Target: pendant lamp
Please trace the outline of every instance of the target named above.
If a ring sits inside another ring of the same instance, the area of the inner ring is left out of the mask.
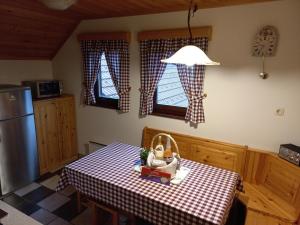
[[[200,48],[194,45],[186,45],[180,49],[170,57],[166,59],[162,59],[161,62],[165,63],[178,64],[183,64],[188,66],[199,65],[221,65],[219,64],[221,63],[212,61]],[[190,25],[191,12],[192,8],[193,7],[193,16],[196,11],[197,11],[197,6],[195,3],[194,8],[193,5],[193,0],[191,0],[189,9],[188,14],[188,28],[190,36],[190,43],[192,43],[192,33]]]
[[[44,5],[51,9],[58,10],[65,10],[71,6],[71,5],[75,4],[77,0],[40,0]]]

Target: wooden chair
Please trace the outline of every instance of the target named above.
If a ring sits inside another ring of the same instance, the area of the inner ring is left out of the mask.
[[[131,225],[135,225],[136,223],[135,216],[126,212],[117,209],[111,206],[109,206],[105,204],[93,199],[86,196],[77,191],[77,209],[79,213],[81,210],[81,206],[83,205],[87,207],[92,209],[92,224],[95,225],[103,224],[103,213],[104,211],[109,213],[112,217],[112,225],[119,225],[119,222],[120,214],[125,215],[129,220],[129,224]]]

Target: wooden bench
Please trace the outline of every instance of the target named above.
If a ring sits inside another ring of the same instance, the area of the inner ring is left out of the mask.
[[[280,158],[274,153],[265,152],[252,149],[248,149],[246,157],[244,179],[245,193],[240,195],[240,199],[249,199],[245,202],[248,210],[248,214],[246,224],[276,224],[285,225],[296,224],[299,219],[300,205],[300,168]]]
[[[149,148],[153,136],[158,133],[163,132],[171,134],[176,141],[178,145],[181,157],[192,160],[237,172],[241,175],[244,181],[245,193],[239,193],[238,197],[247,206],[247,212],[246,225],[294,225],[299,223],[300,207],[300,168],[280,158],[275,154],[263,151],[252,149],[245,146],[232,144],[201,138],[145,127],[143,133],[142,146]]]
[[[119,219],[121,214],[128,218],[128,225],[136,225],[136,221],[135,216],[126,212],[120,210],[112,206],[106,204],[97,200],[82,194],[81,193],[77,191],[77,209],[78,213],[82,211],[82,206],[84,206],[91,209],[92,211],[92,225],[108,224],[107,221],[105,223],[103,216],[103,212],[108,212],[111,216],[111,225],[119,225],[120,223]]]

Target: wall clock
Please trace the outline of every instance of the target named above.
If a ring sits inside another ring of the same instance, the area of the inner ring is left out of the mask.
[[[268,78],[268,73],[265,72],[265,57],[269,57],[275,55],[278,43],[278,37],[279,37],[277,29],[273,26],[266,26],[261,29],[258,32],[255,36],[252,46],[252,55],[258,57],[262,57],[262,71],[259,75],[264,79]]]
[[[264,57],[274,56],[277,48],[278,38],[278,33],[276,28],[272,26],[265,26],[257,33],[254,39],[253,44],[252,52],[253,56],[260,56],[258,57],[266,56]]]

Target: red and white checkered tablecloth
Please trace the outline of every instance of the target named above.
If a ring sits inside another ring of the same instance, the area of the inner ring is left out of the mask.
[[[220,225],[225,224],[232,202],[234,198],[236,189],[242,190],[242,183],[240,177],[237,173],[187,160],[182,159],[182,166],[190,168],[191,170],[187,178],[179,185],[172,185],[168,186],[140,178],[139,174],[133,170],[134,163],[139,157],[140,148],[122,143],[114,143],[85,157],[66,166],[63,171],[58,185],[57,190],[63,190],[67,185],[72,185],[81,193],[135,215],[145,219],[157,225],[192,225],[201,224],[210,225],[215,224]]]

